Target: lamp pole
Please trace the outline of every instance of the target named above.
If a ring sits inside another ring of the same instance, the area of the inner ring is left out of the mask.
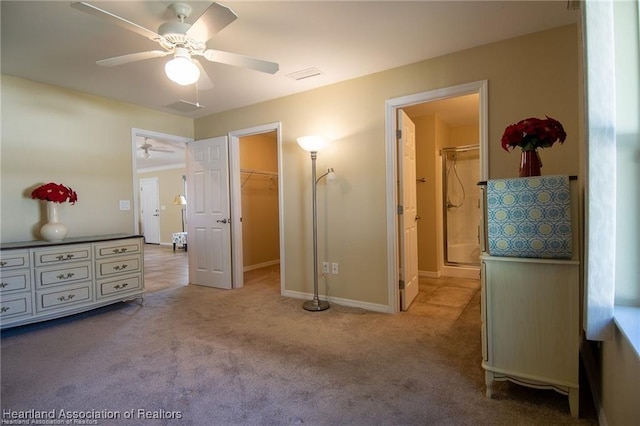
[[[329,308],[329,303],[326,301],[319,300],[318,279],[318,265],[317,242],[317,191],[316,168],[317,151],[311,151],[312,169],[312,199],[313,221],[313,247],[314,295],[312,300],[304,302],[303,307],[305,310],[312,311],[322,311]]]

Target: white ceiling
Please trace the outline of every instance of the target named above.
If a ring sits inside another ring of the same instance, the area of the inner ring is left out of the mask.
[[[72,8],[69,1],[7,1],[1,0],[1,70],[3,74],[12,75],[123,101],[153,109],[195,118],[268,100],[492,42],[576,22],[579,12],[567,9],[567,1],[386,1],[280,1],[220,1],[234,10],[239,18],[208,41],[208,47],[252,56],[280,63],[280,71],[274,75],[203,61],[205,68],[215,85],[213,89],[196,93],[195,86],[183,87],[169,81],[164,74],[163,67],[168,58],[159,58],[113,67],[99,67],[95,62],[101,59],[137,52],[159,49],[157,44],[139,35]],[[161,23],[172,18],[167,12],[170,1],[88,1],[155,32]],[[205,107],[194,111],[181,112],[166,106],[181,100],[200,103]],[[286,75],[310,68],[322,70],[322,76],[296,81]],[[188,1],[194,10],[190,22],[209,6],[209,1]]]

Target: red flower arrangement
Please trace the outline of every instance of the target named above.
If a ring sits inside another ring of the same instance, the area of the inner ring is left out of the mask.
[[[509,148],[521,147],[523,151],[532,151],[538,148],[546,148],[550,147],[557,141],[563,143],[566,138],[566,133],[561,123],[553,118],[546,116],[546,119],[528,118],[518,122],[519,123],[509,125],[505,130],[501,140],[502,148],[509,152]]]
[[[76,192],[70,188],[63,185],[51,182],[40,186],[33,190],[31,194],[31,199],[37,199],[59,203],[62,203],[67,201],[72,204],[76,203],[78,198]]]

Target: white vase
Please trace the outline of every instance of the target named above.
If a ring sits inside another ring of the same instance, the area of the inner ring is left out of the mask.
[[[48,201],[47,204],[47,216],[48,222],[41,227],[40,232],[43,238],[48,241],[60,241],[64,239],[67,234],[68,230],[64,224],[60,223],[58,213],[59,203]]]

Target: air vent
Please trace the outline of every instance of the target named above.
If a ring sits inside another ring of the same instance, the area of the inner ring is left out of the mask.
[[[167,108],[182,112],[192,112],[204,107],[204,106],[198,103],[188,102],[189,101],[180,100],[180,101],[164,106]]]
[[[287,77],[289,77],[295,80],[301,80],[321,75],[323,74],[320,70],[314,67],[313,67],[299,71],[293,73],[287,74]]]

